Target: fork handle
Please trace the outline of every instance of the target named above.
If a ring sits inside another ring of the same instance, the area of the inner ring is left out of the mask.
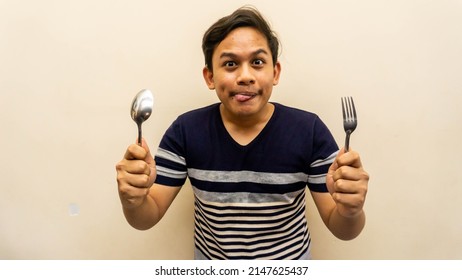
[[[345,152],[348,152],[349,150],[349,148],[350,136],[352,132],[349,129],[347,132],[346,130],[345,146]]]

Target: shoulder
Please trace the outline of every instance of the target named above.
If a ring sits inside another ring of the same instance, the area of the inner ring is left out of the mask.
[[[213,104],[186,112],[180,115],[173,121],[164,134],[159,147],[163,149],[174,153],[178,155],[184,156],[186,152],[185,148],[189,145],[194,145],[198,143],[202,143],[201,141],[210,131],[211,124],[215,122],[217,118],[215,116],[219,114],[219,104]]]
[[[195,139],[204,135],[209,132],[212,126],[216,123],[219,116],[219,103],[214,104],[210,105],[183,113],[176,118],[172,123],[165,134],[174,137],[178,139],[193,137]]]
[[[284,105],[277,103],[273,103],[275,106],[275,113],[277,111],[276,122],[279,127],[283,127],[283,131],[287,131],[291,129],[297,132],[298,135],[307,137],[316,141],[319,141],[319,139],[333,139],[332,135],[329,129],[326,125],[317,114],[304,110]]]
[[[214,115],[218,112],[219,112],[219,103],[217,103],[189,111],[182,114],[178,116],[177,120],[175,122],[190,124],[195,123],[201,123],[202,121],[210,119],[210,117]]]
[[[315,113],[300,109],[283,105],[279,103],[273,103],[275,107],[275,111],[277,112],[279,118],[285,121],[285,122],[290,121],[295,121],[305,123],[309,123],[313,124],[319,120],[319,116]]]

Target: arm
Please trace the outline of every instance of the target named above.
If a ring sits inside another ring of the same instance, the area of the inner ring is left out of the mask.
[[[345,154],[342,149],[330,167],[327,175],[326,182],[329,193],[320,193],[312,192],[313,198],[323,221],[331,232],[338,238],[344,240],[348,240],[353,239],[360,234],[365,224],[365,214],[363,208],[368,187],[369,175],[364,170],[358,153],[351,151]]]
[[[154,160],[144,139],[141,146],[134,144],[130,145],[127,149],[123,159],[116,165],[119,196],[121,201],[124,214],[129,224],[135,228],[141,230],[145,230],[152,227],[160,221],[178,193],[180,189],[179,187],[171,187],[154,184],[156,176],[156,168]]]

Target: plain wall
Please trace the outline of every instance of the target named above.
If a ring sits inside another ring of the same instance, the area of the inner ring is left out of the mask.
[[[352,148],[360,152],[365,167],[371,177],[366,205],[367,224],[362,234],[353,241],[338,241],[326,229],[310,199],[307,211],[312,235],[314,259],[462,259],[462,197],[460,140],[462,135],[462,0],[320,1],[218,1],[214,0],[178,1],[89,1],[12,1],[0,0],[0,259],[191,259],[193,255],[193,200],[190,185],[185,185],[165,217],[155,228],[144,232],[133,229],[124,220],[117,192],[115,165],[122,157],[126,147],[136,139],[136,126],[129,116],[130,103],[139,89],[150,88],[156,97],[153,116],[144,124],[144,136],[155,151],[165,130],[180,113],[218,101],[214,92],[207,89],[202,77],[203,57],[200,46],[203,33],[214,22],[244,4],[253,4],[266,16],[282,40],[282,74],[280,83],[274,90],[272,100],[317,113],[329,127],[340,145],[344,142],[340,100],[342,96],[354,96],[360,122],[351,139]]]

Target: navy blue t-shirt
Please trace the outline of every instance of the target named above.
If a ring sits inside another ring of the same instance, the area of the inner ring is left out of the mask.
[[[155,158],[157,166],[157,184],[175,187],[181,187],[188,177],[194,190],[195,202],[195,241],[197,258],[212,259],[299,259],[309,257],[310,237],[305,215],[305,195],[306,185],[313,192],[327,192],[325,181],[327,171],[339,150],[331,133],[319,117],[312,113],[274,103],[275,109],[272,116],[264,128],[254,140],[243,147],[231,137],[223,125],[218,103],[188,112],[178,117],[166,132],[160,144]]]

